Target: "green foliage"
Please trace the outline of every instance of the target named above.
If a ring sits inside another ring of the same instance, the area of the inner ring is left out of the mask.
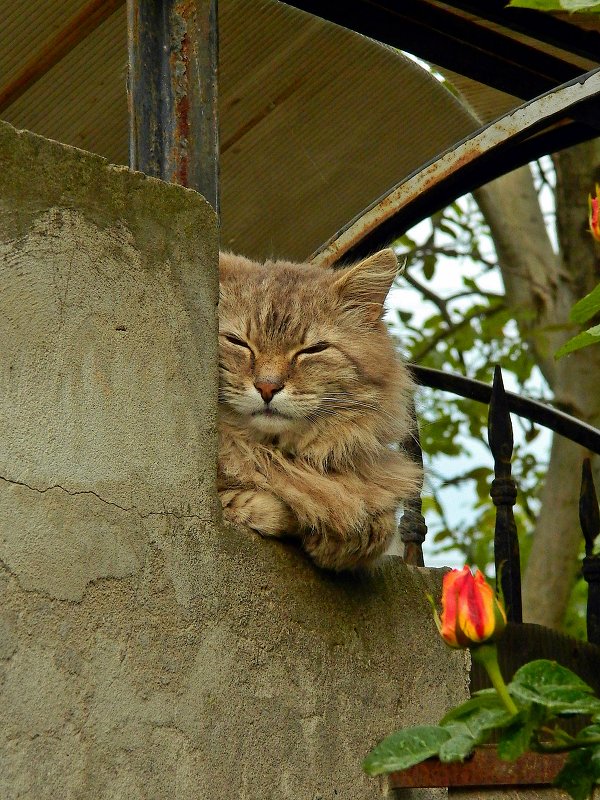
[[[524,703],[535,703],[557,714],[600,714],[600,701],[593,696],[593,690],[573,672],[553,661],[539,660],[528,663],[518,670],[509,685],[509,691],[514,698]]]
[[[600,312],[600,283],[595,289],[576,303],[571,310],[570,317],[573,322],[580,323],[584,323]]]
[[[555,782],[557,787],[562,789],[575,800],[588,800],[600,776],[600,771],[598,767],[598,752],[591,749],[574,750],[569,756],[567,762],[557,777]]]
[[[390,324],[408,360],[427,366],[455,372],[491,384],[495,364],[500,364],[510,389],[543,399],[544,386],[529,348],[520,335],[512,312],[506,305],[490,235],[474,199],[466,196],[395,242],[399,256],[407,262],[398,287],[412,287],[414,300],[408,298],[398,303],[396,320]],[[428,537],[437,554],[453,554],[456,561],[475,564],[490,576],[493,570],[493,539],[495,511],[489,496],[493,462],[487,446],[487,405],[424,388],[418,392],[418,408],[421,442],[426,462],[427,483],[425,489],[424,508],[429,529]],[[512,418],[516,429],[513,472],[520,488],[515,513],[521,537],[521,551],[526,556],[539,504],[539,492],[546,469],[545,458],[540,457],[539,430],[528,422]],[[454,497],[468,499],[468,507],[462,519],[451,506]]]
[[[594,290],[575,304],[571,310],[570,315],[571,321],[575,323],[585,323],[593,317],[600,313],[600,283]],[[557,359],[567,354],[592,344],[596,344],[600,342],[600,325],[596,325],[578,334],[569,340],[556,352],[555,357]]]
[[[370,776],[405,769],[433,756],[437,756],[441,762],[463,761],[476,746],[488,742],[493,731],[498,734],[497,752],[501,759],[512,761],[530,749],[539,753],[569,751],[568,760],[554,782],[575,800],[588,800],[596,784],[600,783],[600,700],[593,695],[593,690],[574,673],[553,661],[536,660],[521,667],[506,688],[517,707],[517,713],[510,713],[505,707],[499,694],[493,689],[484,690],[448,713],[437,726],[422,726],[401,730],[384,739],[369,755],[362,766]],[[557,725],[561,717],[582,713],[592,716],[594,722],[573,738]]]
[[[443,742],[450,738],[450,733],[438,726],[418,726],[394,733],[381,742],[370,754],[364,762],[364,768],[371,776],[408,768],[438,753]]]

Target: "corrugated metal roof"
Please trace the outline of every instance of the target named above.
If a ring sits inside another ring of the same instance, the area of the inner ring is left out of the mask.
[[[3,118],[17,127],[31,130],[35,133],[103,155],[114,163],[127,164],[128,131],[126,81],[127,75],[127,30],[124,5],[47,73],[4,112]],[[13,9],[26,5],[29,10],[17,18],[21,26],[15,25],[13,37],[7,38],[3,31],[0,35],[0,52],[13,51],[11,67],[14,75],[19,65],[14,56],[14,50],[21,52],[23,64],[51,35],[50,30],[43,41],[39,36],[39,30],[36,25],[36,46],[29,46],[28,20],[31,16],[31,4],[19,3],[10,4]],[[65,24],[83,3],[72,0],[64,5],[68,7],[59,22],[56,18],[54,5],[62,5],[45,0],[36,6],[35,19],[42,6],[54,23],[52,33]],[[5,18],[12,13],[8,9],[2,12]]]
[[[220,0],[220,57],[219,100],[222,152],[222,246],[255,256],[278,255],[302,259],[402,177],[479,126],[475,118],[427,72],[392,49],[274,0]],[[126,84],[127,54],[125,6],[121,7],[6,110],[2,116],[13,125],[101,154],[114,163],[127,163],[128,142]],[[86,4],[78,0],[38,0],[34,6],[29,2],[0,0],[0,12],[5,23],[0,33],[0,85],[6,85],[39,49]],[[485,119],[491,111],[483,108],[484,92],[474,109]],[[480,85],[470,87],[460,86],[474,96]],[[515,105],[510,97],[503,101]]]

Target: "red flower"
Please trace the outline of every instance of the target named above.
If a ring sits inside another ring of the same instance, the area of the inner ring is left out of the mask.
[[[491,586],[486,582],[482,573],[477,569],[474,576],[469,566],[465,566],[462,570],[452,570],[444,575],[442,589],[442,611],[441,620],[437,620],[441,636],[449,646],[460,648],[475,645],[497,638],[506,627],[506,616],[503,607],[495,596]]]
[[[589,222],[589,228],[594,238],[598,241],[600,240],[599,200],[598,195],[600,192],[600,186],[596,184],[596,197],[588,196]]]

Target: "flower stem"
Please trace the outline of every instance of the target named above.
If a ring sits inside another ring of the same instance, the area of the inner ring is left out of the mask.
[[[519,710],[509,693],[500,670],[497,657],[497,649],[495,644],[484,644],[470,648],[472,657],[474,660],[483,665],[491,681],[494,688],[498,694],[508,712],[513,715],[517,714]]]

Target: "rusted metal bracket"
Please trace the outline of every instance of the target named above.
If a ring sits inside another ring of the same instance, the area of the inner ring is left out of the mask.
[[[311,261],[322,266],[332,265],[342,257],[355,258],[371,252],[396,238],[417,222],[425,218],[462,195],[507,172],[507,162],[511,153],[519,156],[511,166],[516,166],[550,150],[541,147],[545,140],[537,141],[542,132],[552,132],[557,122],[568,119],[570,111],[577,110],[578,118],[585,114],[594,119],[595,113],[592,103],[600,94],[600,69],[595,69],[525,104],[481,129],[404,179],[339,231],[311,257]]]
[[[485,745],[477,748],[473,756],[463,762],[443,763],[436,760],[428,760],[403,771],[392,773],[389,779],[392,788],[473,787],[512,786],[551,785],[566,760],[566,754],[545,754],[527,753],[512,762],[501,761],[496,754],[494,747]]]
[[[194,189],[202,194],[219,213],[219,166],[217,100],[218,35],[217,28],[217,0],[128,0],[129,83],[130,145],[130,166],[149,175]]]

